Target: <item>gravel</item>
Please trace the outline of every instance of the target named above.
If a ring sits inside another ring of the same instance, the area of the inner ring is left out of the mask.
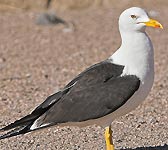
[[[11,13],[4,12],[0,14],[0,92],[0,128],[29,113],[33,108],[39,104],[49,95],[61,88],[76,75],[90,65],[105,59],[111,55],[117,49],[120,44],[120,38],[118,30],[117,19],[122,10],[120,9],[96,9],[81,11],[80,13],[76,11],[66,12],[58,14],[67,20],[75,22],[76,30],[69,32],[63,32],[64,25],[48,26],[39,26],[35,24],[36,13],[30,12],[19,12]],[[143,104],[136,109],[125,116],[119,118],[112,123],[114,142],[116,148],[121,150],[130,148],[132,150],[168,150],[168,128],[167,124],[168,120],[168,97],[167,93],[168,85],[168,56],[167,47],[168,35],[167,24],[168,10],[166,6],[157,6],[157,8],[149,8],[149,10],[153,9],[160,13],[155,19],[159,19],[165,28],[164,30],[149,28],[147,31],[151,38],[155,49],[155,82],[152,90],[150,94]],[[105,149],[104,134],[104,129],[96,126],[90,126],[85,128],[80,129],[76,127],[62,127],[64,128],[54,127],[41,130],[24,135],[11,138],[0,141],[0,150],[16,150],[20,149],[33,150],[99,150]]]

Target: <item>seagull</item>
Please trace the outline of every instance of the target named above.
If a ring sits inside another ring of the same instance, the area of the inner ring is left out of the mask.
[[[107,59],[88,68],[78,75],[61,90],[50,96],[30,113],[26,116],[2,128],[1,131],[4,132],[0,137],[0,139],[8,138],[14,136],[27,133],[36,130],[54,125],[61,126],[76,126],[83,127],[94,124],[101,126],[105,128],[105,132],[106,150],[114,150],[114,146],[112,138],[112,134],[111,123],[118,117],[126,114],[134,109],[146,98],[152,87],[154,79],[154,53],[152,43],[145,31],[146,26],[157,28],[163,28],[161,24],[157,21],[149,18],[148,14],[143,8],[133,7],[125,10],[119,17],[119,29],[122,41],[119,49],[111,56]]]

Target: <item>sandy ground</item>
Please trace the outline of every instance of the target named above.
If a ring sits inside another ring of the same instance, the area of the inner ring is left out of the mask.
[[[61,88],[77,74],[90,65],[105,59],[111,55],[120,46],[120,38],[117,25],[118,17],[122,10],[120,9],[94,9],[80,12],[67,12],[60,14],[66,19],[75,23],[77,30],[73,32],[63,33],[63,25],[55,26],[36,26],[35,21],[36,13],[25,12],[5,13],[0,13],[0,103],[0,128],[27,114],[31,111],[49,95]],[[159,12],[156,18],[164,25],[164,30],[149,28],[147,31],[151,38],[155,49],[155,66],[156,70],[154,86],[150,94],[143,104],[139,106],[136,110],[118,119],[112,123],[114,142],[117,149],[146,150],[168,150],[168,121],[168,97],[167,93],[168,85],[168,47],[167,43],[168,39],[168,30],[167,26],[168,10],[166,6],[155,10]],[[75,127],[63,127],[65,128],[54,127],[7,139],[0,141],[0,149],[3,150],[55,150],[101,150],[105,149],[104,134],[104,129],[100,127],[92,126],[80,129]]]

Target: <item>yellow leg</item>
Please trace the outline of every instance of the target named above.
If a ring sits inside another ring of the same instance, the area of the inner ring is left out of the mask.
[[[105,129],[105,134],[106,146],[106,150],[114,150],[114,147],[112,139],[112,133],[111,126],[107,127]]]

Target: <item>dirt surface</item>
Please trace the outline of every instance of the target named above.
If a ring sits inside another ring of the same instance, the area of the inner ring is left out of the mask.
[[[163,6],[168,5],[168,1],[166,0],[124,0],[82,0],[35,0],[0,0],[0,10],[10,10],[17,9],[28,10],[39,11],[46,10],[46,8],[54,9],[59,10],[81,10],[89,8],[103,8],[101,7],[110,8],[122,8],[124,9],[129,6],[141,6],[146,7],[144,6],[153,7],[163,5]]]
[[[76,24],[76,30],[72,32],[63,32],[63,25],[53,26],[39,26],[35,24],[35,20],[36,14],[29,12],[1,13],[0,16],[0,104],[0,128],[29,113],[33,108],[39,104],[49,95],[63,86],[75,76],[87,67],[108,57],[120,46],[120,38],[118,30],[118,17],[122,10],[120,9],[93,9],[80,12],[65,12],[60,14],[67,20],[72,21]],[[145,102],[135,110],[125,116],[119,118],[112,123],[114,142],[116,149],[125,149],[130,148],[133,150],[168,150],[168,128],[167,124],[168,120],[168,97],[167,93],[168,85],[168,47],[167,43],[168,39],[167,21],[168,15],[168,11],[167,6],[157,6],[157,8],[148,10],[153,10],[158,12],[156,18],[164,25],[164,30],[149,28],[147,31],[151,38],[155,49],[155,82],[152,90]],[[41,130],[24,135],[11,138],[0,141],[0,150],[20,150],[24,149],[29,150],[78,150],[100,150],[105,149],[104,134],[104,129],[100,127],[92,126],[80,129],[75,127],[66,127],[62,128],[56,127]]]

